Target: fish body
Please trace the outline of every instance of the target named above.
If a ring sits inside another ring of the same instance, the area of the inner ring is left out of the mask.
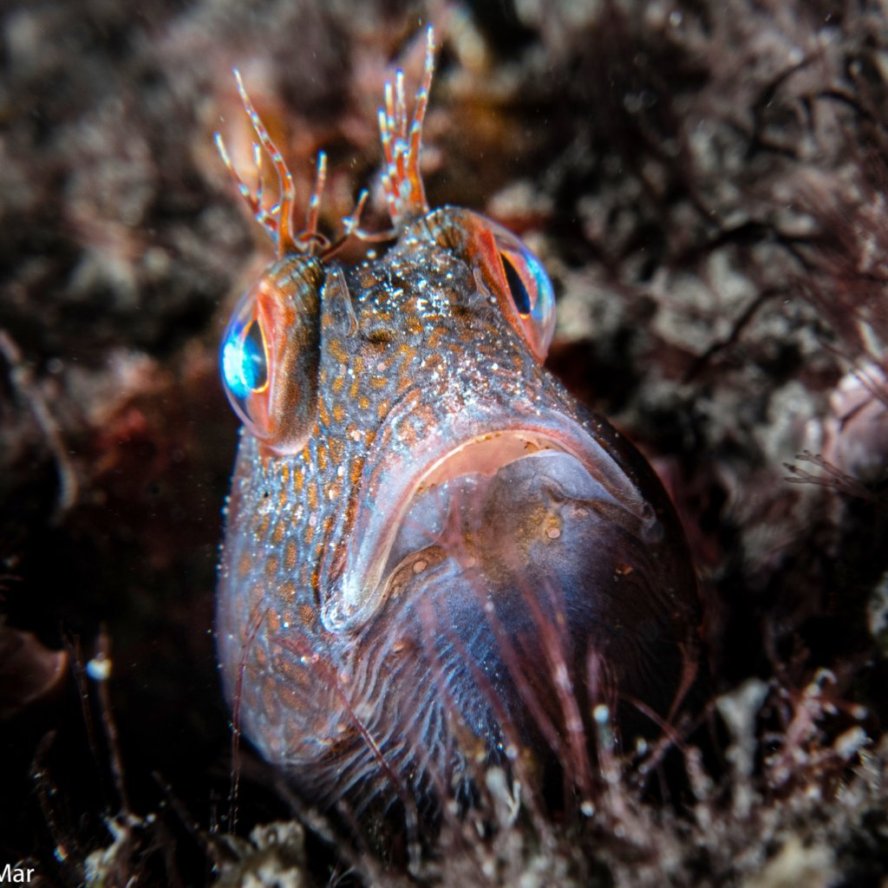
[[[418,174],[419,139],[411,141],[426,100],[421,89],[412,128],[400,97],[388,98],[383,130],[389,201],[396,237],[384,254],[348,268],[313,254],[313,234],[289,245],[237,308],[223,347],[223,374],[232,402],[245,420],[232,485],[217,596],[217,640],[223,681],[239,730],[316,801],[408,794],[424,799],[469,777],[470,762],[513,759],[518,749],[556,755],[573,722],[602,702],[614,710],[626,735],[650,728],[633,699],[668,720],[694,677],[700,616],[694,574],[678,522],[651,468],[609,424],[583,409],[541,364],[554,324],[554,297],[543,267],[518,238],[482,216],[462,208],[427,209]]]

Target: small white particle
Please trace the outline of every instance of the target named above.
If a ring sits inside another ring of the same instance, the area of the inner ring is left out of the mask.
[[[88,662],[86,666],[87,675],[95,681],[106,681],[110,678],[112,670],[112,663],[111,659],[102,655],[99,655]]]

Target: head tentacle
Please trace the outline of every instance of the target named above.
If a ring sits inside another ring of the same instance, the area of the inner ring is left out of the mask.
[[[427,30],[426,54],[422,79],[416,93],[412,118],[408,117],[403,70],[397,69],[394,80],[385,83],[384,106],[377,111],[384,158],[383,185],[389,215],[396,230],[411,220],[429,211],[420,170],[422,129],[434,71],[435,51],[434,29],[430,25]]]
[[[266,231],[275,247],[278,259],[292,253],[312,255],[317,250],[323,253],[331,246],[329,240],[317,230],[321,198],[326,178],[326,153],[318,152],[315,179],[307,208],[304,229],[295,232],[293,217],[296,200],[296,190],[292,174],[279,148],[273,140],[250,99],[238,69],[234,69],[234,75],[242,104],[256,138],[252,145],[255,185],[252,189],[236,170],[220,133],[215,132],[215,142],[221,158],[254,218]],[[270,158],[278,182],[278,198],[276,203],[266,207],[262,167],[263,150]]]

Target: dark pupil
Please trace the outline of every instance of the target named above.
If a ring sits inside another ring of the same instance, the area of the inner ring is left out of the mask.
[[[251,390],[255,391],[262,388],[266,384],[267,378],[267,370],[262,333],[258,323],[254,320],[249,326],[244,338],[243,351],[243,373],[245,381]]]
[[[501,257],[513,300],[520,314],[529,314],[531,311],[531,301],[530,296],[515,268],[503,254]]]

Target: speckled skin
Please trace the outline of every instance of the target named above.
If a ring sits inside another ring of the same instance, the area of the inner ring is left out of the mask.
[[[567,750],[595,703],[608,703],[625,733],[658,730],[632,702],[636,701],[668,720],[696,675],[699,610],[695,580],[681,532],[658,480],[639,454],[604,421],[585,412],[540,364],[542,348],[521,323],[500,262],[504,234],[481,216],[455,208],[427,211],[418,172],[420,110],[408,132],[401,82],[382,122],[387,165],[386,189],[397,237],[385,254],[348,269],[290,248],[265,275],[255,291],[272,300],[281,338],[270,407],[262,406],[262,441],[246,429],[241,439],[229,505],[217,600],[217,639],[223,682],[239,729],[317,803],[412,796],[425,800],[471,778],[471,762],[509,759],[521,749],[542,764],[553,754],[569,767]]]

